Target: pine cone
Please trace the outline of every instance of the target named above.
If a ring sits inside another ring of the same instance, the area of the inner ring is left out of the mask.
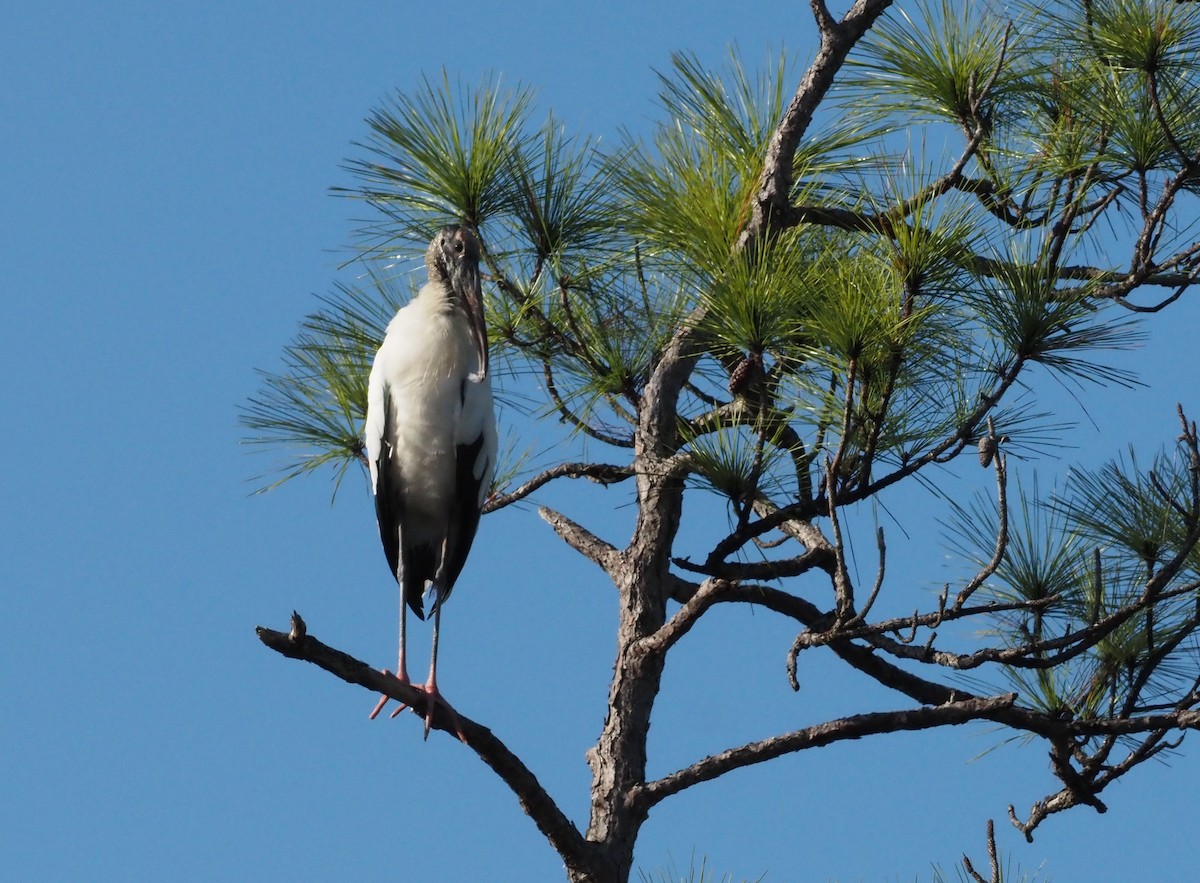
[[[992,435],[981,436],[978,446],[979,462],[982,467],[987,468],[991,464],[998,449],[998,439]]]
[[[728,384],[729,392],[733,395],[741,395],[750,385],[752,381],[762,376],[763,362],[761,353],[752,353],[743,357],[731,373]]]

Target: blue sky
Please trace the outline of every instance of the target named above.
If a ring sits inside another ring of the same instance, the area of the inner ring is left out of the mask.
[[[620,2],[578,9],[565,4],[114,3],[21,4],[7,10],[0,40],[0,202],[5,289],[0,337],[4,509],[0,513],[0,856],[10,879],[561,880],[558,861],[508,792],[463,747],[444,737],[422,743],[416,718],[368,722],[373,696],[260,647],[253,626],[283,627],[295,607],[320,639],[382,666],[394,662],[396,595],[385,574],[365,482],[352,473],[334,506],[322,477],[254,497],[249,479],[270,464],[241,446],[237,412],[320,294],[331,289],[361,207],[329,196],[373,106],[443,68],[473,83],[488,69],[539,88],[540,102],[574,128],[615,140],[620,126],[643,132],[654,115],[655,74],[678,48],[718,65],[734,40],[750,60],[809,45],[813,31],[806,3]],[[713,870],[775,881],[929,880],[931,861],[948,866],[965,850],[982,860],[984,820],[993,817],[1010,860],[1059,882],[1180,878],[1185,840],[1200,822],[1193,755],[1146,767],[1106,793],[1108,815],[1083,809],[1050,819],[1029,846],[1004,821],[1010,801],[1021,811],[1054,788],[1042,750],[1010,744],[971,762],[1003,737],[981,726],[838,745],[740,772],[659,806],[642,834],[637,864],[648,872],[704,854]],[[520,753],[576,822],[586,824],[588,772],[583,756],[602,726],[616,612],[609,585],[524,506],[487,518],[446,618],[440,681],[450,699]],[[669,669],[651,741],[651,770],[661,774],[732,743],[895,702],[816,655],[802,661],[800,694],[788,690],[782,664],[794,632],[760,613],[732,611],[697,628]],[[1175,437],[1174,402],[1197,412],[1191,302],[1149,322],[1149,345],[1131,356],[1149,387],[1088,392],[1086,415],[1048,383],[1079,423],[1060,457],[1098,464],[1131,442],[1156,446]],[[946,574],[936,533],[918,502],[889,540],[897,591],[915,607]],[[571,486],[540,496],[618,543],[629,531],[623,493]],[[1051,456],[1018,468],[1052,477],[1064,464]],[[427,653],[427,631],[413,627],[414,659]]]

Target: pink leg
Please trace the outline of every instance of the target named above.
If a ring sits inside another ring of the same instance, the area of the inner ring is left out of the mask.
[[[437,658],[441,608],[440,603],[435,610],[434,615],[431,662],[428,680],[423,688],[428,697],[425,716],[424,737],[427,741],[431,727],[435,704],[439,703],[447,710],[453,723],[456,736],[465,744],[466,739],[457,715],[453,709],[440,693],[436,679]]]
[[[406,668],[406,606],[401,593],[399,620],[399,648],[396,678],[403,684],[407,685],[411,684]],[[374,720],[391,698],[386,695],[382,695],[374,709],[368,718]],[[402,703],[391,715],[393,719],[408,706]],[[386,676],[392,674],[384,668],[383,672]]]

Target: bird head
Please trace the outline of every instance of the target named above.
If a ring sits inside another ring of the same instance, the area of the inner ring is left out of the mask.
[[[478,382],[486,378],[488,370],[488,345],[479,268],[480,254],[479,242],[471,230],[464,226],[447,225],[434,237],[425,256],[430,280],[443,284],[449,292],[452,302],[466,316],[476,347],[478,362],[478,371],[472,379]]]

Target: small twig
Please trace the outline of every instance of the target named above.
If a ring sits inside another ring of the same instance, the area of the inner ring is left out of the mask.
[[[884,581],[886,565],[886,547],[883,528],[879,526],[876,531],[877,546],[879,555],[876,581],[869,595],[855,619],[856,622],[864,622],[875,602],[881,590]]]
[[[1172,295],[1153,305],[1147,306],[1132,304],[1122,296],[1117,296],[1113,298],[1116,303],[1131,312],[1144,313],[1157,313],[1178,300],[1193,283],[1189,281],[1178,286]]]
[[[551,481],[563,477],[575,479],[584,478],[606,486],[626,480],[634,474],[631,467],[606,464],[566,463],[548,469],[531,478],[512,491],[495,495],[488,499],[483,508],[484,513],[492,512],[512,504],[528,496]]]
[[[563,420],[589,436],[612,446],[626,448],[631,448],[635,445],[631,439],[617,436],[595,427],[574,413],[567,405],[556,386],[549,359],[543,359],[543,378],[552,401]]]
[[[994,458],[997,483],[997,502],[998,524],[995,549],[991,560],[963,588],[956,597],[954,604],[955,609],[961,608],[971,596],[988,579],[993,575],[1003,561],[1009,540],[1006,458],[1002,453]],[[994,438],[994,430],[989,416],[989,435]]]

